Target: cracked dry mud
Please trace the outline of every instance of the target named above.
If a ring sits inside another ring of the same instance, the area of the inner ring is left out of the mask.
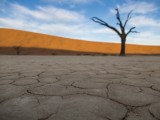
[[[130,56],[126,57],[110,56],[39,56],[0,56],[0,120],[160,120],[160,56]]]

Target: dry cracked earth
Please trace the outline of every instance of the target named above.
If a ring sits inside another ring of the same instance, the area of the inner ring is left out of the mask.
[[[110,56],[0,56],[0,120],[160,120],[160,56],[130,56],[126,57]]]

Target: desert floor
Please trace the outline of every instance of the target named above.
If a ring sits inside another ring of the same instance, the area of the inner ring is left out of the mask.
[[[0,120],[160,120],[160,56],[129,56],[125,57],[113,56],[0,56]]]

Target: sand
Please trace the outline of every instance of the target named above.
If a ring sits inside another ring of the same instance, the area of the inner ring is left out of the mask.
[[[73,55],[81,55],[91,53],[96,55],[97,54],[119,54],[120,50],[120,44],[113,43],[99,42],[92,42],[80,40],[66,38],[48,35],[30,32],[23,31],[17,30],[0,28],[0,54],[13,54],[32,55],[36,55],[34,54],[43,55],[68,55],[72,54]],[[126,47],[126,53],[129,54],[160,54],[160,46],[153,46],[133,45],[129,45],[129,43]]]

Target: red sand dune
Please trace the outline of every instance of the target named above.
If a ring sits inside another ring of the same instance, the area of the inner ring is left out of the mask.
[[[78,54],[83,53],[92,53],[111,54],[119,54],[120,48],[120,44],[113,43],[93,42],[78,40],[60,37],[42,34],[30,32],[23,31],[10,29],[1,28],[0,31],[0,54],[16,54],[16,47],[19,47],[20,53],[18,54],[61,54],[63,51],[63,54],[72,54],[70,53],[76,54],[79,52]],[[160,54],[160,46],[149,46],[137,45],[133,45],[127,44],[126,49],[126,54]]]

